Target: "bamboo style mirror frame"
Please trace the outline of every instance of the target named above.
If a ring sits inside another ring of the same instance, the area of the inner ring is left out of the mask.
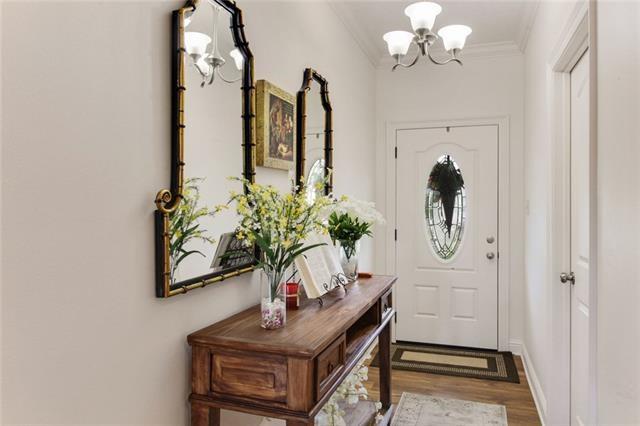
[[[188,55],[185,46],[185,26],[194,24],[190,21],[199,7],[210,6],[205,2],[189,0],[184,6],[172,12],[171,97],[171,167],[170,188],[160,190],[156,197],[155,225],[156,253],[156,297],[166,298],[252,271],[254,267],[254,261],[230,267],[212,267],[206,273],[179,281],[172,275],[171,236],[171,217],[185,201],[185,193],[188,189],[185,174],[186,159],[185,154],[185,140],[186,116],[185,105],[185,94],[187,87],[185,73],[194,71],[186,69],[191,59]],[[215,9],[229,16],[230,26],[223,29],[230,29],[229,43],[233,44],[242,57],[243,61],[240,72],[242,108],[241,116],[242,126],[242,176],[250,182],[254,182],[255,170],[255,145],[254,140],[255,118],[255,108],[254,59],[245,36],[242,12],[232,0],[208,0]],[[189,88],[193,90],[216,90],[221,88],[213,86],[225,84],[219,78],[211,86]],[[218,168],[212,157],[210,168]],[[215,93],[210,95],[214,103],[216,99]],[[208,139],[201,143],[210,143]],[[216,36],[213,43],[217,43]]]
[[[332,108],[329,97],[328,82],[321,74],[310,68],[304,70],[302,86],[297,93],[296,130],[296,184],[300,186],[308,184],[313,187],[315,183],[325,180],[323,195],[330,195],[333,190],[333,145]],[[312,98],[308,95],[313,94],[313,82],[318,84],[319,92],[319,103],[311,104]],[[314,147],[313,137],[318,138],[323,135],[323,147]],[[309,193],[315,193],[311,187]],[[311,122],[314,117],[316,122]]]

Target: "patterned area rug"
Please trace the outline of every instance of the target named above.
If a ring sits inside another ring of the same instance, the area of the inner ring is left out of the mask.
[[[502,352],[487,350],[457,348],[435,345],[427,345],[399,342],[391,346],[392,369],[405,370],[455,376],[520,383],[516,366],[511,352]],[[371,364],[372,367],[379,367],[377,354]]]
[[[436,397],[411,393],[403,393],[390,426],[433,426],[492,425],[507,426],[506,408],[502,405],[486,404],[469,401]]]

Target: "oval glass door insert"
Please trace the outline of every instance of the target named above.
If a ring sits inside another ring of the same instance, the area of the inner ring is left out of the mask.
[[[457,253],[460,247],[464,233],[466,218],[466,195],[462,173],[458,165],[450,154],[445,154],[438,159],[427,178],[425,204],[425,222],[428,241],[437,259],[444,262],[451,261]]]

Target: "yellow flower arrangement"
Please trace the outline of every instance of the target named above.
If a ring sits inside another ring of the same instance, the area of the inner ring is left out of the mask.
[[[293,188],[291,193],[282,194],[271,185],[262,185],[238,178],[230,178],[242,182],[246,189],[245,193],[231,193],[230,201],[235,203],[240,222],[237,231],[238,238],[245,243],[246,247],[258,246],[260,255],[258,266],[264,270],[270,281],[272,301],[278,292],[284,273],[296,257],[318,245],[305,245],[305,241],[311,232],[326,232],[326,225],[319,213],[331,203],[330,198],[325,196],[316,198],[312,204],[307,202],[307,187]]]

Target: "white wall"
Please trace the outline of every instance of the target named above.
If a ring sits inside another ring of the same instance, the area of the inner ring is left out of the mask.
[[[553,134],[551,125],[553,100],[551,62],[557,44],[575,7],[575,2],[540,2],[525,52],[525,80],[524,85],[525,117],[525,251],[524,334],[524,346],[532,386],[536,394],[539,410],[545,421],[554,399],[550,394],[553,388],[552,367],[553,360],[551,319],[552,315],[552,287],[558,282],[550,280],[551,268],[548,255],[550,244],[551,225],[549,216],[551,197],[550,169]]]
[[[597,162],[598,219],[597,302],[597,424],[607,425],[618,424],[639,425],[640,420],[640,315],[638,307],[640,303],[640,221],[637,216],[640,209],[640,173],[638,169],[640,157],[640,31],[637,26],[640,21],[640,6],[639,2],[607,1],[597,4],[597,135],[598,139]]]
[[[640,18],[640,6],[635,2],[604,1],[597,3],[594,42],[590,54],[595,61],[596,92],[591,95],[597,111],[597,165],[594,171],[597,175],[597,259],[592,264],[597,270],[596,298],[591,299],[591,310],[596,316],[596,332],[595,387],[589,390],[596,404],[591,404],[594,425],[640,424],[640,369],[637,361],[640,356],[640,317],[638,313],[640,270],[638,266],[640,229],[637,214],[640,204],[640,179],[637,168],[640,152],[638,146],[640,111],[640,52],[637,47],[640,39],[637,23]],[[524,339],[530,371],[534,373],[534,387],[543,419],[549,424],[565,422],[568,416],[558,411],[559,400],[556,393],[559,386],[554,369],[564,361],[557,358],[557,348],[553,340],[552,307],[557,293],[558,280],[551,275],[551,265],[547,253],[553,238],[550,221],[552,186],[550,164],[553,153],[552,108],[555,96],[550,63],[557,44],[572,19],[576,4],[572,2],[541,2],[525,54],[525,113],[526,201],[529,206],[526,222],[525,272],[526,276]]]
[[[3,2],[2,6],[2,266],[2,424],[184,424],[188,422],[189,352],[185,335],[257,302],[258,291],[248,275],[166,300],[154,298],[153,203],[156,192],[168,184],[169,130],[170,11],[182,5],[180,1],[108,2]],[[256,59],[256,79],[265,78],[293,93],[299,88],[304,67],[316,67],[329,81],[334,110],[336,191],[372,200],[375,126],[374,70],[326,3],[244,2],[246,32]],[[225,415],[224,424],[250,425],[255,419]],[[369,246],[364,252],[364,268],[371,268],[372,252]],[[218,161],[233,161],[222,154]]]
[[[522,55],[464,58],[464,67],[453,64],[437,67],[426,60],[409,70],[399,69],[391,73],[391,65],[382,66],[377,71],[377,108],[378,128],[376,168],[376,200],[380,210],[386,207],[386,158],[385,154],[386,134],[385,125],[395,122],[438,121],[505,116],[509,118],[510,134],[510,209],[511,233],[510,237],[511,255],[510,286],[510,340],[517,344],[521,341],[522,331],[523,251],[523,138],[523,60]],[[385,265],[385,241],[380,234],[376,241],[376,265]]]

